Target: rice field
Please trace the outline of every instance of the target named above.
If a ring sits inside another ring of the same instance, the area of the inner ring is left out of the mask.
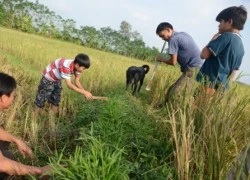
[[[192,92],[181,91],[178,107],[171,107],[160,109],[154,107],[163,100],[166,90],[180,74],[178,68],[165,65],[160,65],[155,77],[151,91],[145,91],[146,84],[151,75],[154,64],[122,56],[87,48],[63,41],[55,40],[36,35],[28,34],[0,27],[0,70],[15,77],[18,83],[15,101],[11,108],[0,114],[0,124],[4,124],[6,129],[25,140],[33,150],[36,156],[36,160],[24,160],[16,153],[20,161],[26,164],[40,166],[51,163],[54,167],[50,175],[53,179],[225,179],[227,173],[239,152],[249,143],[250,117],[250,87],[235,83],[230,90],[223,97],[219,94],[196,104],[193,99]],[[49,113],[49,107],[45,108],[46,114],[37,118],[32,117],[36,92],[44,68],[51,62],[59,57],[74,58],[77,53],[84,53],[89,55],[91,60],[91,67],[81,75],[81,81],[84,87],[95,95],[105,96],[109,97],[109,101],[87,101],[83,96],[71,91],[64,84],[61,102],[59,109],[59,117],[55,117]],[[130,91],[125,91],[125,71],[131,65],[140,66],[147,63],[151,69],[147,75],[140,94],[132,96]],[[197,87],[197,83],[193,81],[193,90]],[[67,163],[67,167],[61,165]],[[36,177],[26,177],[31,179]]]

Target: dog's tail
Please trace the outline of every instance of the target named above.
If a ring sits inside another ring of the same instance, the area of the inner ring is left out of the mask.
[[[150,70],[150,67],[147,65],[143,65],[142,67],[144,68],[145,72],[145,74],[149,72],[148,71]]]

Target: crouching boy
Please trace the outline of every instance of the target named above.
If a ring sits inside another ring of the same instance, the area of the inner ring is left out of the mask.
[[[35,115],[38,115],[40,113],[42,106],[43,108],[47,100],[51,105],[51,109],[54,114],[58,113],[58,108],[60,101],[62,88],[61,81],[64,79],[68,88],[81,94],[85,96],[89,101],[93,98],[91,93],[85,90],[82,86],[79,81],[80,75],[82,72],[90,67],[90,61],[89,57],[85,54],[79,54],[73,59],[69,59],[61,58],[57,59],[46,67],[43,72],[43,75],[39,85],[37,94],[35,102],[36,106],[35,111]],[[75,75],[75,82],[74,80],[75,85],[70,82],[71,75]]]
[[[50,168],[48,166],[42,167],[37,167],[25,165],[18,162],[14,160],[14,157],[11,151],[9,151],[8,147],[10,143],[14,143],[25,158],[26,154],[33,158],[33,154],[30,148],[20,139],[7,132],[7,131],[2,128],[0,128],[0,179],[4,179],[8,177],[10,175],[18,175],[33,174],[33,175],[37,174],[41,174]],[[14,99],[15,92],[16,86],[16,82],[14,78],[4,73],[0,73],[0,111],[3,111],[4,109],[8,109],[11,105]]]

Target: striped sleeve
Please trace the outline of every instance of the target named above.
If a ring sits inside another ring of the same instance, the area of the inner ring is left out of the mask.
[[[62,78],[65,79],[70,79],[71,75],[71,73],[68,61],[64,59],[63,59],[61,60],[60,60],[59,64],[59,68],[58,68],[60,72]]]
[[[70,79],[71,75],[71,73],[70,68],[62,66],[61,69],[61,77],[64,79]]]

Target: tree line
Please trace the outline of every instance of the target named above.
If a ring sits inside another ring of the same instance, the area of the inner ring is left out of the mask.
[[[38,0],[34,3],[26,0],[0,0],[0,25],[10,28],[16,29],[24,32],[31,33],[39,34],[47,37],[59,39],[72,42],[81,45],[88,47],[93,48],[104,51],[111,52],[135,58],[147,61],[153,61],[156,56],[159,52],[157,48],[153,47],[148,47],[143,40],[139,32],[135,31],[132,31],[132,26],[126,21],[121,22],[119,30],[115,30],[109,27],[105,27],[98,29],[94,27],[90,26],[80,26],[80,28],[76,28],[76,22],[72,19],[64,19],[60,16],[56,14],[43,4],[39,4]]]

